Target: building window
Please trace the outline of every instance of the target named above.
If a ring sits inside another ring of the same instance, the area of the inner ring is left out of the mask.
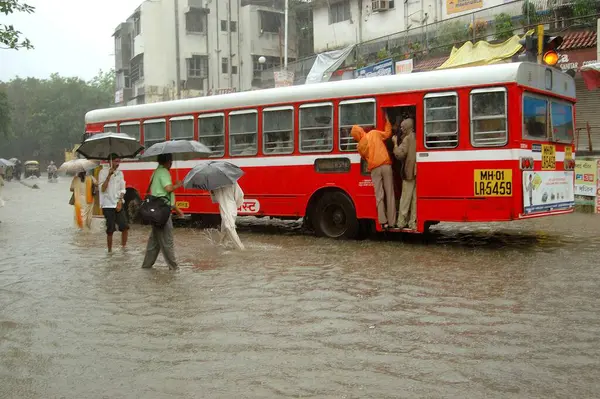
[[[230,21],[230,31],[233,32],[237,32],[237,22],[235,21]]]
[[[333,24],[349,20],[351,19],[350,4],[350,0],[343,0],[336,3],[330,4],[329,9],[329,24]]]
[[[140,123],[138,122],[124,122],[119,125],[119,132],[124,133],[138,140],[140,139]]]
[[[221,31],[222,31],[226,32],[227,30],[227,25],[228,25],[226,20],[221,20]]]
[[[257,111],[238,111],[229,114],[229,152],[231,156],[249,156],[257,154]]]
[[[166,119],[158,119],[154,120],[144,121],[144,146],[146,150],[153,145],[157,143],[164,142],[166,139]]]
[[[186,13],[186,31],[192,33],[206,33],[206,23],[207,21],[205,12],[197,9],[192,9]]]
[[[263,154],[289,154],[293,152],[294,146],[293,136],[294,122],[294,114],[292,106],[279,108],[263,109]]]
[[[232,66],[231,68],[232,74],[237,74],[238,72],[238,67],[236,66]]]
[[[425,147],[430,148],[453,148],[458,146],[458,109],[457,100],[458,98],[456,93],[441,93],[437,94],[429,94],[425,96]]]
[[[171,140],[193,140],[194,136],[194,125],[193,116],[185,116],[179,117],[171,118],[169,122],[170,124],[170,136]]]
[[[311,104],[301,106],[300,111],[299,125],[300,135],[300,152],[330,152],[333,148],[333,105],[329,103],[325,104]]]
[[[211,157],[220,157],[224,155],[224,114],[212,114],[208,115],[201,115],[198,120],[199,124],[198,130],[199,132],[199,137],[198,141],[210,148],[212,152]]]
[[[229,73],[229,62],[228,58],[223,57],[222,60],[222,66],[221,64],[222,69],[222,73],[225,74]]]
[[[393,9],[394,7],[394,0],[372,0],[371,3],[372,9],[375,11],[383,10],[388,9]]]
[[[131,73],[130,71],[131,84],[134,84],[140,80],[144,79],[144,57],[142,53],[141,55],[137,56],[132,60],[131,65]]]
[[[141,18],[139,13],[137,13],[134,17],[134,34],[133,36],[135,37],[141,34]]]
[[[365,99],[363,100],[352,100],[341,102],[339,106],[339,138],[340,142],[339,146],[341,151],[357,151],[357,144],[351,135],[351,130],[354,125],[358,125],[364,128],[370,127],[371,128],[375,126],[375,99]]]
[[[502,88],[495,89],[479,89],[471,91],[471,142],[474,147],[480,147],[503,146],[508,143],[506,89]]]
[[[208,56],[193,55],[191,59],[187,59],[188,69],[188,78],[198,78],[203,79],[208,78]]]
[[[118,36],[115,36],[115,50],[116,52],[120,52],[122,49],[122,38],[119,34]]]
[[[264,11],[260,11],[260,23],[261,31],[264,32],[275,33],[279,33],[282,25],[282,15],[279,13]]]

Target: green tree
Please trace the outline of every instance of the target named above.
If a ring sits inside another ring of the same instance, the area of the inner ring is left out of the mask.
[[[4,89],[0,86],[0,137],[8,138],[8,132],[10,124],[10,107],[7,94]]]
[[[16,30],[13,25],[0,24],[0,49],[14,49],[18,50],[20,48],[32,49],[33,47],[28,38],[22,38],[22,32]],[[18,0],[0,0],[0,13],[7,15],[17,12],[34,13],[35,8]]]
[[[502,13],[497,15],[496,16],[494,21],[495,25],[495,39],[500,41],[504,41],[510,39],[514,34],[514,27],[512,21],[512,17],[508,14]]]
[[[111,81],[112,72],[102,72],[88,83],[77,77],[62,77],[57,74],[52,74],[49,79],[17,78],[5,84],[9,105],[12,110],[9,139],[0,141],[0,152],[8,157],[33,158],[43,162],[53,160],[57,162],[62,161],[64,150],[80,142],[84,129],[84,114],[92,109],[108,107],[112,103],[114,96],[114,85]]]

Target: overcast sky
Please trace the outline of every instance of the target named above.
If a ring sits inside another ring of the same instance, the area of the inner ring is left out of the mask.
[[[16,76],[45,78],[55,72],[65,76],[78,76],[86,80],[96,75],[99,69],[107,70],[114,67],[114,43],[112,35],[118,24],[125,21],[144,0],[25,0],[27,4],[36,7],[35,14],[16,13],[8,16],[0,15],[0,24],[12,24],[33,42],[35,50],[0,50],[0,81],[9,80]]]

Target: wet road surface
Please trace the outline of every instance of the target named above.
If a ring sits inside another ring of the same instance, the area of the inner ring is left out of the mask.
[[[594,398],[600,393],[600,273],[598,264],[600,217],[580,214],[502,225],[440,225],[431,238],[412,237],[390,241],[379,239],[341,242],[316,238],[301,232],[298,223],[241,222],[240,235],[248,250],[240,253],[214,244],[209,232],[185,227],[175,229],[176,251],[182,270],[170,273],[161,255],[154,270],[140,269],[149,229],[138,225],[132,230],[128,249],[107,255],[102,221],[95,219],[93,231],[80,233],[73,225],[66,177],[55,185],[39,180],[40,190],[33,190],[12,181],[4,191],[7,206],[0,209],[0,398],[417,398]]]

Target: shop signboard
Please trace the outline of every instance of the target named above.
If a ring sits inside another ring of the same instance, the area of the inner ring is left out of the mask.
[[[356,70],[355,73],[357,79],[364,78],[380,76],[384,76],[393,75],[395,70],[393,61],[391,58]]]
[[[596,196],[597,186],[597,164],[596,160],[582,159],[576,158],[575,177],[575,195],[594,197]]]

